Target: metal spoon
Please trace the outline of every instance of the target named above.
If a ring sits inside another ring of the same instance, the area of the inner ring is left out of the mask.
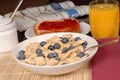
[[[12,20],[14,16],[21,5],[23,1],[24,0],[20,0],[17,6],[10,17]]]
[[[117,43],[119,40],[120,36],[119,36],[115,39],[110,41],[100,44],[92,46],[86,49],[85,48],[85,53],[87,53],[92,50],[96,48],[96,47],[100,47],[112,44]]]

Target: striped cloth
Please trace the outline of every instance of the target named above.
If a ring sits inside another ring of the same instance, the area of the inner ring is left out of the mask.
[[[24,31],[35,24],[36,22],[48,20],[56,20],[68,18],[75,18],[79,16],[88,15],[89,8],[88,5],[75,6],[75,4],[71,1],[63,1],[65,2],[57,3],[52,3],[48,5],[41,6],[35,7],[26,8],[26,9],[18,11],[15,16],[14,19],[17,25],[18,32],[19,31],[21,32]],[[4,16],[8,16],[12,13],[9,13]]]

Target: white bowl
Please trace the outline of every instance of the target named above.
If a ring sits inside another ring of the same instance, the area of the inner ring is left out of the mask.
[[[86,40],[88,43],[87,48],[91,46],[96,45],[98,44],[96,40],[91,37],[88,36],[83,34],[78,33],[66,32],[61,32],[59,33],[51,33],[38,36],[28,39],[18,44],[14,50],[13,51],[13,58],[20,64],[27,69],[33,72],[47,75],[56,75],[68,73],[74,71],[78,69],[85,63],[91,60],[92,58],[95,54],[98,48],[93,49],[95,50],[90,51],[89,55],[88,57],[83,59],[79,61],[74,62],[69,64],[64,65],[50,66],[37,66],[25,63],[19,60],[18,60],[17,56],[18,58],[18,52],[22,49],[28,44],[31,42],[39,42],[47,39],[55,35],[60,36],[62,36],[64,34],[72,34],[74,37],[77,36],[81,37],[81,39]]]

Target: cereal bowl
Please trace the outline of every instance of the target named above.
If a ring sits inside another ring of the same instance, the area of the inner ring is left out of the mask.
[[[89,36],[83,34],[70,32],[60,32],[58,33],[53,33],[45,34],[31,38],[24,41],[20,43],[16,46],[12,52],[13,53],[12,55],[14,59],[15,60],[22,66],[30,71],[37,73],[43,74],[46,75],[58,75],[68,73],[74,71],[78,69],[86,63],[90,61],[93,57],[97,51],[99,49],[97,48],[96,48],[88,53],[87,52],[87,56],[78,60],[72,62],[67,64],[61,65],[50,66],[48,65],[38,66],[40,65],[29,64],[25,62],[22,61],[24,60],[19,60],[22,58],[19,58],[19,54],[21,50],[25,49],[27,45],[29,45],[31,43],[35,42],[39,43],[39,42],[47,40],[54,36],[56,36],[60,38],[61,38],[61,36],[65,35],[69,35],[69,34],[73,36],[74,37],[80,37],[82,41],[83,40],[87,42],[87,44],[86,48],[90,47],[91,46],[96,45],[98,44],[96,40],[93,38]],[[46,59],[46,55],[45,57],[44,55],[43,59],[44,57],[47,62],[46,63],[50,62],[48,61],[47,60],[50,59],[48,60],[53,60],[50,57],[48,58],[48,55],[47,58],[49,59],[47,59]],[[65,59],[62,56],[60,59],[61,61]],[[43,61],[38,61],[41,63],[43,63]],[[78,51],[81,49],[77,49]],[[28,57],[26,54],[26,58]],[[70,49],[68,52],[71,51]],[[73,44],[72,42],[71,44]],[[32,46],[34,46],[33,44]],[[36,59],[34,60],[36,61]],[[34,62],[36,63],[38,62],[36,62]],[[53,40],[54,42],[54,39]],[[73,52],[73,49],[72,50]],[[72,54],[71,55],[72,57]],[[77,56],[78,58],[78,55]]]

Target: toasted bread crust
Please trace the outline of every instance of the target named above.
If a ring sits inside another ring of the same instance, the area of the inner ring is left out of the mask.
[[[67,27],[63,29],[59,30],[39,30],[38,28],[40,24],[41,23],[43,22],[39,22],[35,23],[33,28],[34,28],[35,35],[39,35],[47,33],[58,32],[78,32],[79,34],[80,30],[80,26],[79,23],[76,19],[72,19],[70,20],[74,20],[78,23],[77,24],[73,24],[74,28],[75,29],[71,29]],[[59,21],[57,22],[61,21],[60,22],[65,20],[55,20],[53,21],[48,21],[50,22],[54,22],[54,21],[56,22]],[[72,22],[71,21],[71,23],[72,23]]]

